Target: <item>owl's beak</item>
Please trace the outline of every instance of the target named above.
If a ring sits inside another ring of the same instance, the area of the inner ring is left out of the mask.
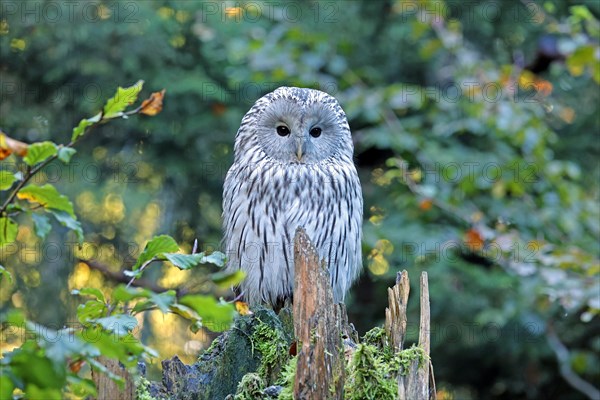
[[[302,158],[305,152],[305,144],[303,140],[298,140],[296,143],[296,154],[298,161],[302,161]]]

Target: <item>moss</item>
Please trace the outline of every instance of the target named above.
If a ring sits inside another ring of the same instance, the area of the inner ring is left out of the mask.
[[[368,331],[363,337],[362,343],[375,346],[380,349],[385,349],[388,345],[388,339],[384,328],[380,327],[375,327]]]
[[[150,382],[145,377],[141,376],[141,377],[137,378],[135,384],[136,387],[135,392],[135,396],[136,400],[156,400],[156,398],[152,396],[149,391]]]
[[[421,347],[414,345],[412,347],[403,350],[394,355],[391,365],[392,371],[400,374],[404,376],[409,372],[411,364],[416,360],[418,361],[418,367],[422,367],[423,363],[429,360],[429,357]]]
[[[283,368],[278,384],[282,386],[283,389],[279,395],[278,400],[293,400],[294,385],[296,372],[297,360],[297,355],[296,357],[291,358],[288,362]]]
[[[260,365],[257,371],[262,378],[268,381],[274,380],[271,375],[278,373],[282,365],[285,364],[288,358],[289,343],[285,335],[280,326],[273,327],[264,323],[259,319],[251,338],[254,347],[261,355],[261,360]]]
[[[386,363],[382,353],[376,346],[369,344],[359,344],[348,367],[348,372],[344,388],[346,399],[357,400],[365,399],[394,400],[397,396],[397,387],[396,378],[389,363]]]
[[[265,382],[258,374],[254,373],[248,373],[243,377],[238,386],[236,393],[234,397],[235,400],[259,400],[264,398],[263,391],[265,386]]]

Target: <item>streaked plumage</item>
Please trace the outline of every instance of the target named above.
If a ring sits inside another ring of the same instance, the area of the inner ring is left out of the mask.
[[[281,87],[259,99],[243,118],[235,139],[234,162],[225,179],[223,201],[224,250],[229,258],[228,270],[242,269],[248,274],[241,286],[244,299],[251,304],[262,303],[275,304],[292,295],[294,276],[293,253],[293,237],[297,227],[302,226],[329,267],[335,300],[342,301],[351,284],[359,274],[362,266],[361,249],[363,201],[361,187],[353,160],[353,145],[346,116],[335,98],[321,91],[290,87]]]

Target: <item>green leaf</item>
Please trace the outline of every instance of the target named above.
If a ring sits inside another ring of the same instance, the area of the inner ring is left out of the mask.
[[[191,308],[187,306],[177,303],[170,305],[170,310],[174,313],[181,316],[182,317],[189,320],[199,320],[200,316]]]
[[[27,346],[24,345],[17,349],[11,360],[12,372],[23,379],[27,383],[26,390],[29,398],[39,398],[41,397],[34,397],[28,390],[30,384],[41,388],[48,389],[52,388],[61,389],[66,379],[66,369],[64,365],[56,365],[40,351],[36,343],[31,340]]]
[[[169,261],[175,266],[183,270],[186,270],[194,267],[201,263],[204,256],[202,253],[194,254],[164,253],[162,256]]]
[[[97,390],[94,382],[90,379],[85,379],[75,375],[68,375],[67,378],[69,388],[74,394],[80,398],[97,398]]]
[[[90,300],[83,304],[80,304],[77,309],[77,317],[79,321],[83,324],[93,321],[105,315],[106,311],[106,305],[102,302],[95,300]]]
[[[71,140],[73,142],[75,141],[81,136],[85,133],[86,128],[100,121],[102,116],[101,113],[100,113],[95,116],[88,119],[83,119],[79,122],[78,126],[73,129]]]
[[[0,171],[0,190],[6,190],[10,188],[17,179],[14,174],[9,171],[5,170],[1,170],[3,171]]]
[[[179,250],[179,247],[176,242],[173,238],[167,235],[160,235],[150,240],[146,245],[144,250],[133,267],[134,271],[141,267],[145,263],[155,257],[163,253],[171,253]]]
[[[151,292],[150,297],[148,301],[139,302],[133,309],[134,312],[138,312],[146,310],[151,308],[155,306],[164,313],[166,313],[170,310],[170,306],[176,301],[176,293],[173,289],[165,292],[158,294]]]
[[[61,147],[58,151],[58,157],[63,163],[67,164],[75,153],[76,153],[76,150],[70,147]]]
[[[24,162],[30,166],[40,163],[55,155],[58,149],[56,144],[49,141],[39,142],[31,144],[28,148],[27,155],[23,159]]]
[[[237,285],[243,281],[246,276],[245,272],[241,270],[237,270],[232,273],[230,272],[220,272],[213,274],[211,278],[213,282],[222,288],[226,288]]]
[[[44,239],[50,231],[52,227],[51,226],[48,218],[44,215],[36,213],[31,214],[34,225],[34,229],[35,233],[39,238]]]
[[[220,332],[229,329],[233,321],[233,318],[235,314],[234,306],[232,304],[219,302],[214,298],[210,296],[198,295],[188,295],[181,298],[179,303],[187,306],[194,310],[202,319],[202,324],[214,332]]]
[[[112,293],[112,297],[113,301],[118,302],[127,302],[139,298],[149,298],[152,292],[147,289],[136,287],[128,287],[125,285],[119,285],[114,289]]]
[[[99,324],[106,330],[114,333],[120,336],[126,335],[136,328],[138,323],[136,318],[130,315],[121,314],[117,314],[112,316],[97,319],[95,322]]]
[[[12,275],[12,274],[5,269],[6,268],[1,265],[0,266],[0,283],[5,275],[8,279],[11,284],[13,282]]]
[[[3,399],[11,399],[13,398],[12,394],[14,389],[14,385],[10,378],[6,375],[1,373],[0,378],[0,398]]]
[[[72,290],[70,294],[84,296],[88,296],[92,297],[97,300],[104,303],[105,301],[105,297],[101,290],[97,288],[85,287],[87,288],[76,289]]]
[[[69,214],[73,219],[75,216],[72,204],[68,198],[57,191],[55,187],[50,184],[46,184],[42,186],[29,185],[21,189],[17,195],[18,199],[26,200],[32,203],[38,203],[48,210],[52,209],[53,210],[63,211]]]
[[[62,211],[58,211],[51,209],[49,211],[61,225],[66,227],[75,232],[77,236],[79,244],[83,244],[83,231],[80,222],[74,217],[73,217],[66,212]]]
[[[115,335],[115,333],[107,331],[97,326],[94,327],[89,327],[77,333],[77,337],[97,348],[102,355],[111,358],[117,359],[127,367],[131,368],[137,365],[138,356],[149,351],[148,349],[139,342],[140,341],[129,333],[123,336]],[[88,359],[94,368],[101,369],[102,367]]]
[[[127,106],[135,102],[143,86],[143,80],[139,80],[136,84],[127,88],[118,87],[117,92],[114,97],[109,99],[104,107],[103,114],[103,119],[108,119],[118,117],[123,115],[123,112]]]
[[[11,219],[3,216],[0,220],[0,248],[7,244],[15,242],[17,234],[18,229],[18,225]]]
[[[220,267],[224,266],[224,265],[226,261],[226,255],[220,252],[216,251],[209,254],[211,255],[206,255],[205,257],[202,261],[202,263],[210,263],[216,265]]]
[[[13,309],[9,311],[8,310],[7,316],[6,314],[5,320],[8,324],[16,326],[23,327],[26,322],[26,320],[23,312],[19,309]]]

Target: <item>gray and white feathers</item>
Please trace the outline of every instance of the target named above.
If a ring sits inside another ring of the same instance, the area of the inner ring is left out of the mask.
[[[318,90],[289,87],[281,87],[259,99],[243,118],[235,139],[234,162],[225,179],[223,198],[224,251],[228,257],[228,270],[241,269],[246,272],[246,279],[240,284],[244,299],[251,304],[263,302],[273,304],[292,296],[294,276],[293,251],[293,237],[297,227],[302,226],[329,268],[335,301],[341,301],[362,268],[361,246],[362,230],[362,191],[353,159],[353,145],[346,116],[335,98]]]

